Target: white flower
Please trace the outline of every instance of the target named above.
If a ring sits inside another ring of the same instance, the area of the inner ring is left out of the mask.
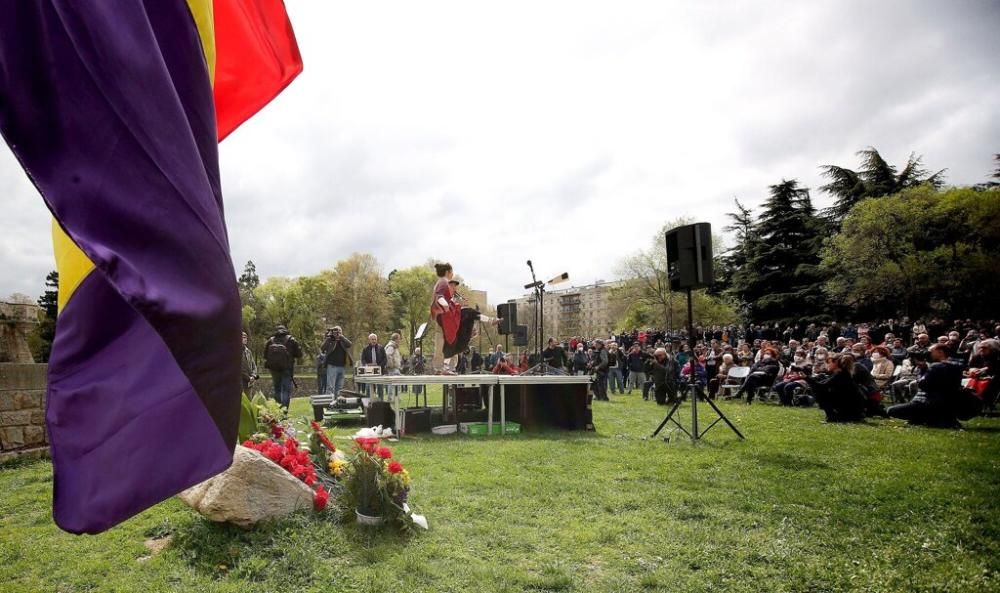
[[[427,520],[425,516],[414,513],[410,515],[411,518],[415,524],[421,527],[426,530],[429,529]]]
[[[359,430],[355,433],[354,438],[378,438],[379,436],[378,431],[381,431],[381,426],[374,428],[363,428]]]

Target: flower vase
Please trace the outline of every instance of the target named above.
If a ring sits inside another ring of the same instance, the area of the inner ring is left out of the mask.
[[[357,524],[365,526],[380,526],[384,520],[384,516],[373,516],[367,515],[356,509],[356,520]]]

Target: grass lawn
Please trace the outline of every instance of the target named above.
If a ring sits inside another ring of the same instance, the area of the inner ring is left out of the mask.
[[[1000,591],[1000,419],[978,419],[959,431],[910,428],[891,420],[844,426],[823,424],[820,411],[723,402],[723,408],[749,438],[741,443],[721,424],[694,448],[676,432],[670,443],[646,439],[665,411],[633,395],[593,405],[597,433],[553,433],[487,438],[452,436],[411,438],[392,446],[415,479],[410,502],[430,520],[431,530],[406,539],[391,533],[374,534],[317,520],[306,514],[249,532],[206,522],[177,500],[165,502],[98,537],[78,537],[59,532],[50,519],[51,465],[40,461],[0,469],[0,591],[196,591],[200,593],[219,591],[797,591]],[[163,551],[150,558],[144,541],[169,534],[173,537]],[[303,417],[311,412],[305,400],[295,400],[292,413]],[[346,428],[332,431],[336,437],[354,432]]]

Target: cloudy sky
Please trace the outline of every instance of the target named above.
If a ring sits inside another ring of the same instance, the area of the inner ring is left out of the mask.
[[[948,168],[948,183],[959,185],[983,182],[992,169],[991,155],[1000,151],[1000,2],[850,2],[843,0],[799,2],[518,2],[327,2],[286,0],[305,63],[305,71],[282,96],[222,143],[221,158],[229,231],[237,267],[252,258],[262,276],[313,274],[355,251],[373,252],[388,271],[436,258],[449,260],[472,285],[488,290],[494,303],[516,296],[530,279],[524,261],[532,258],[541,278],[567,271],[575,285],[613,278],[618,259],[647,243],[665,220],[687,215],[722,226],[735,196],[753,207],[781,178],[798,178],[824,206],[819,164],[856,165],[855,152],[871,144],[895,164],[915,150],[930,168]],[[48,212],[7,149],[0,150],[0,190],[3,218],[0,235],[0,294],[40,294],[45,274],[52,268]]]

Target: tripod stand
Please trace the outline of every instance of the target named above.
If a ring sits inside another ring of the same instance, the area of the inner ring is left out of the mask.
[[[713,427],[721,421],[725,422],[729,427],[741,440],[746,439],[717,406],[714,401],[706,397],[705,400],[719,416],[703,430],[699,432],[698,419],[698,406],[699,392],[696,375],[697,356],[694,352],[696,341],[693,326],[692,297],[692,288],[687,288],[688,320],[688,339],[692,354],[691,363],[691,372],[689,376],[691,391],[692,419],[690,432],[673,417],[682,402],[680,398],[675,402],[664,419],[652,434],[651,438],[657,436],[668,422],[673,422],[679,429],[690,437],[693,442],[697,442]]]

